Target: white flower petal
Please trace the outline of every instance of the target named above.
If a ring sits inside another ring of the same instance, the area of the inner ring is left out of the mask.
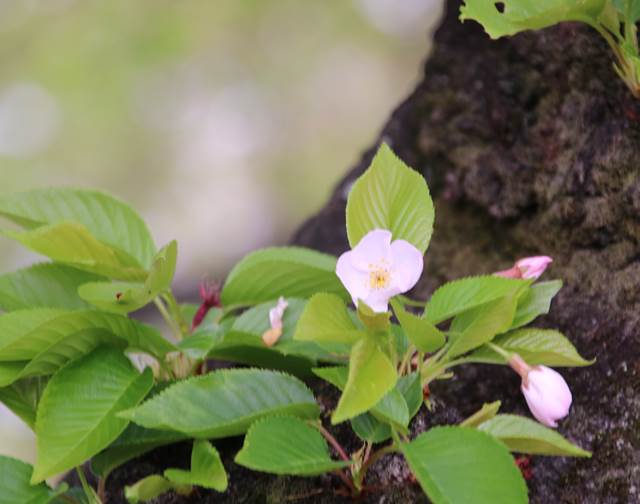
[[[355,267],[352,259],[353,251],[347,251],[340,256],[337,262],[336,269],[336,273],[339,278],[351,296],[353,301],[357,305],[357,299],[365,299],[368,297],[370,290],[368,287],[369,273],[361,270]]]
[[[399,289],[399,293],[404,293],[411,289],[418,281],[422,273],[424,264],[423,255],[418,249],[408,242],[404,240],[396,240],[391,244],[392,276],[392,283]]]
[[[390,231],[381,229],[375,229],[366,234],[352,250],[353,254],[351,260],[354,266],[362,270],[368,270],[370,264],[390,263],[391,259],[391,239],[392,235]]]
[[[389,299],[402,292],[398,288],[393,285],[385,289],[371,290],[367,297],[360,297],[375,313],[383,313],[388,311],[388,305]]]

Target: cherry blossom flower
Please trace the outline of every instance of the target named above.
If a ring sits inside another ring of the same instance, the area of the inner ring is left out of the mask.
[[[423,268],[423,255],[416,247],[404,240],[391,241],[392,235],[390,231],[382,229],[375,229],[366,234],[353,249],[344,253],[339,257],[336,268],[336,273],[350,294],[355,305],[361,300],[369,306],[375,312],[382,313],[387,311],[389,299],[396,295],[406,292],[412,288],[420,278]]]
[[[274,345],[279,339],[282,334],[283,324],[282,320],[286,309],[288,306],[288,302],[282,297],[280,297],[275,307],[269,310],[269,319],[271,328],[262,335],[263,342],[270,347]]]
[[[540,277],[546,269],[549,264],[554,260],[550,257],[546,256],[534,256],[518,260],[512,268],[495,273],[496,276],[500,276],[508,278],[525,279],[536,279]]]
[[[572,394],[564,378],[556,371],[545,366],[539,366],[531,367],[518,355],[514,353],[509,362],[512,368],[521,375],[522,379],[521,389],[531,413],[541,423],[549,427],[557,427],[557,420],[567,417],[572,401]]]

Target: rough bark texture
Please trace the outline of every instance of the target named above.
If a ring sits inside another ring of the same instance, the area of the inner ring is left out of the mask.
[[[592,459],[534,457],[529,489],[533,503],[640,503],[640,219],[640,183],[638,160],[640,144],[640,107],[612,71],[610,50],[594,31],[582,25],[566,24],[493,42],[473,21],[461,25],[457,19],[459,1],[451,0],[424,72],[424,78],[411,96],[393,113],[381,136],[405,161],[427,177],[436,205],[436,228],[426,258],[426,271],[414,294],[425,299],[440,283],[459,277],[504,269],[520,256],[544,253],[556,259],[548,275],[566,281],[549,314],[537,323],[562,329],[585,356],[598,359],[594,366],[564,371],[575,397],[571,414],[558,430],[593,453]],[[433,424],[456,422],[491,400],[503,400],[502,412],[527,413],[516,375],[508,369],[488,366],[466,366],[450,381],[434,385],[435,412],[419,416],[412,427],[415,433]],[[277,479],[243,472],[229,461],[232,489],[223,497],[206,493],[188,502],[341,502],[330,493],[314,494],[328,480]],[[337,254],[347,249],[343,212],[350,183],[368,166],[373,148],[337,187],[328,204],[300,229],[294,243]],[[368,502],[425,502],[417,488],[403,481],[407,468],[398,460],[387,456],[376,468],[370,482],[381,481],[386,489],[367,498]],[[113,486],[132,482],[164,465],[172,455],[159,453],[160,463],[149,457],[130,468],[115,474]],[[347,433],[340,436],[349,445]]]

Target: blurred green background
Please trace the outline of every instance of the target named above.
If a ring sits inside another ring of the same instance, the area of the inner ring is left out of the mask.
[[[179,0],[0,0],[0,193],[50,186],[92,187],[107,191],[131,203],[147,221],[159,246],[177,238],[180,247],[176,282],[179,292],[195,292],[201,277],[223,278],[231,265],[247,252],[261,246],[286,242],[293,230],[322,205],[336,181],[373,140],[392,110],[415,86],[429,44],[430,32],[441,11],[441,0]],[[32,439],[0,414],[0,452],[20,453],[22,459],[32,459]],[[5,240],[0,240],[0,274],[35,261],[35,257]]]

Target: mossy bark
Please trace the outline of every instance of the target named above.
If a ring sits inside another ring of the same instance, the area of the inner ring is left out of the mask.
[[[381,136],[405,161],[426,176],[434,196],[437,215],[434,235],[426,257],[426,270],[413,295],[425,298],[442,282],[467,275],[487,273],[508,267],[518,257],[536,254],[553,255],[554,262],[546,278],[562,278],[566,284],[555,300],[550,315],[537,320],[537,325],[561,328],[585,356],[598,359],[594,366],[563,371],[575,396],[571,413],[558,430],[593,453],[592,459],[533,457],[529,487],[532,503],[639,503],[640,499],[640,107],[614,73],[609,49],[596,32],[586,26],[570,23],[493,42],[475,22],[458,22],[459,0],[450,0],[418,88],[392,115]],[[515,373],[505,368],[467,365],[454,379],[433,386],[434,412],[420,414],[412,430],[424,430],[428,425],[457,422],[490,400],[503,400],[502,411],[528,414]],[[337,480],[276,479],[243,471],[227,460],[231,473],[231,489],[226,495],[200,494],[188,502],[283,502],[297,496],[296,502],[341,502],[330,491],[318,494],[318,488],[335,486]],[[326,206],[296,233],[294,243],[337,254],[347,249],[343,212],[350,183],[368,166],[374,147],[337,187]],[[381,480],[385,488],[366,500],[404,503],[424,501],[415,485],[406,484],[406,467],[390,456],[375,468],[371,483]],[[134,481],[131,466],[116,474],[111,488]],[[159,461],[138,474],[142,475],[167,464],[172,448],[165,448]],[[354,442],[345,431],[341,438],[348,444]],[[170,496],[165,502],[187,502]],[[148,457],[137,465],[150,463]]]

